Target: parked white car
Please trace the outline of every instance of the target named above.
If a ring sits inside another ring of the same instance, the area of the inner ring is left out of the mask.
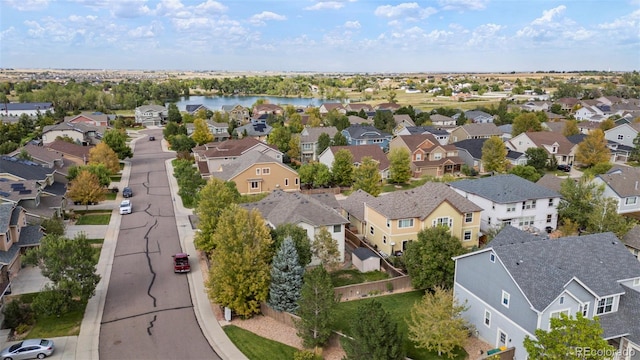
[[[121,215],[126,214],[131,214],[132,212],[132,205],[131,200],[126,199],[128,200],[123,200],[120,205],[120,213]]]

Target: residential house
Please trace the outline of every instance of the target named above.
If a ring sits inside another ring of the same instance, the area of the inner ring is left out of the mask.
[[[72,162],[77,165],[86,165],[89,160],[89,154],[92,146],[85,146],[73,143],[58,139],[57,139],[52,142],[44,145],[44,147],[59,153],[64,157],[65,161],[68,160]]]
[[[2,102],[0,105],[0,114],[5,115],[3,116],[19,117],[24,114],[28,115],[29,117],[34,118],[39,114],[45,115],[43,114],[48,111],[52,113],[55,111],[53,104],[49,102],[45,102],[15,103],[6,103]]]
[[[383,150],[387,150],[392,137],[392,135],[381,131],[372,126],[364,125],[352,125],[347,128],[342,130],[342,134],[345,136],[348,145],[355,146],[374,144],[380,146]]]
[[[561,98],[556,101],[556,104],[560,104],[561,106],[561,110],[570,113],[572,113],[575,106],[579,104],[579,100],[576,98]]]
[[[94,145],[100,142],[107,128],[103,127],[97,127],[80,123],[71,123],[63,122],[58,124],[45,126],[43,129],[42,137],[42,141],[45,145],[53,142],[60,137],[67,137],[73,140],[80,145]]]
[[[265,104],[257,104],[253,107],[252,112],[253,116],[260,115],[270,115],[281,116],[284,114],[284,110],[281,106],[273,104],[263,103]]]
[[[470,111],[465,111],[465,118],[473,123],[493,123],[494,121],[494,116],[483,111],[477,110],[468,110]]]
[[[95,127],[100,127],[105,128],[109,126],[111,120],[115,120],[115,116],[106,114],[99,112],[84,112],[74,116],[67,116],[64,118],[64,122],[75,124],[82,124],[89,125]]]
[[[366,234],[368,230],[365,218],[364,204],[371,201],[375,200],[375,197],[371,195],[362,189],[358,189],[339,201],[342,213],[349,221],[349,226],[348,230],[355,234]]]
[[[638,213],[640,216],[640,168],[624,166],[616,166],[605,174],[596,175],[593,180],[594,183],[604,186],[603,197],[611,198],[617,201],[617,212],[621,214]]]
[[[188,104],[185,106],[185,110],[188,114],[193,115],[197,115],[200,111],[204,111],[205,113],[212,110],[202,104]]]
[[[632,229],[627,232],[628,233],[623,236],[622,240],[627,248],[633,255],[637,259],[640,261],[640,225],[635,225]]]
[[[640,130],[640,122],[634,122],[632,123],[624,123],[615,127],[605,131],[604,133],[607,140],[610,140],[629,147],[634,148],[633,140],[637,137]]]
[[[581,134],[588,134],[592,131],[600,128],[600,124],[599,122],[584,120],[586,121],[581,121],[577,123],[578,130],[579,130]]]
[[[53,169],[55,170],[54,177],[54,182],[60,182],[65,184],[69,181],[66,177],[68,174],[68,168],[77,164],[65,157],[63,153],[54,150],[48,147],[36,145],[29,143],[24,146],[15,150],[15,151],[7,155],[20,160],[23,153],[28,154],[30,163],[38,164],[46,168]]]
[[[467,307],[462,316],[470,322],[479,338],[496,347],[515,347],[515,360],[527,359],[528,355],[522,343],[527,336],[535,340],[536,329],[550,330],[550,320],[563,314],[574,317],[579,311],[585,317],[591,319],[597,316],[604,332],[601,336],[623,354],[625,360],[636,359],[640,351],[640,264],[613,233],[607,233],[568,237],[552,240],[542,235],[535,235],[507,226],[481,250],[455,257],[454,296],[460,303],[465,303]]]
[[[166,107],[159,105],[143,105],[135,108],[135,122],[144,126],[158,126],[166,122],[168,118],[168,110]]]
[[[338,212],[339,204],[332,194],[307,195],[297,192],[286,192],[279,190],[275,190],[262,200],[252,203],[240,204],[247,209],[257,209],[272,229],[282,224],[293,224],[305,229],[311,242],[323,227],[327,229],[336,243],[340,254],[338,260],[342,263],[345,259],[345,227],[349,221]],[[310,265],[320,265],[320,259],[314,257]]]
[[[482,161],[482,150],[484,143],[487,139],[485,138],[480,139],[467,139],[456,142],[451,145],[455,145],[458,151],[458,155],[470,169],[474,169],[477,173],[485,173],[484,167]]]
[[[569,179],[569,177],[558,176],[558,175],[551,173],[547,173],[538,180],[535,184],[542,186],[555,192],[560,193],[561,189],[561,185],[564,180]]]
[[[596,106],[582,106],[574,112],[574,117],[579,121],[593,121],[599,123],[606,119],[603,111]]]
[[[515,151],[511,150],[510,151],[509,148],[507,153],[506,158],[509,162],[511,166],[523,166],[527,165],[528,159],[528,158],[525,153]]]
[[[330,111],[334,110],[341,114],[345,115],[347,111],[341,103],[324,103],[319,106],[319,112],[321,116],[323,116],[327,115]]]
[[[559,133],[544,131],[538,132],[529,132],[521,133],[505,143],[508,149],[524,153],[528,149],[534,147],[545,149],[550,156],[554,156],[558,164],[572,165],[575,159],[575,154],[577,150],[577,146],[567,139],[563,134]]]
[[[491,123],[474,123],[470,124],[466,124],[458,127],[452,130],[450,138],[450,143],[454,143],[462,140],[469,139],[485,138],[489,138],[493,136],[502,136],[502,132],[495,124]]]
[[[507,174],[475,179],[466,179],[449,183],[451,188],[483,209],[481,224],[481,230],[485,233],[509,225],[534,232],[539,232],[556,228],[558,219],[558,207],[561,195],[556,192],[515,175]]]
[[[395,124],[395,125],[393,133],[395,136],[399,130],[400,131],[405,128],[408,127],[414,127],[416,126],[414,122],[408,114],[395,114],[393,116]]]
[[[439,114],[433,114],[431,115],[430,116],[430,120],[433,126],[439,127],[440,126],[455,126],[456,124],[456,120],[451,117]]]
[[[229,121],[235,121],[236,125],[239,126],[244,124],[248,122],[250,117],[250,110],[242,105],[237,104],[235,105],[222,105],[221,110],[229,116]]]
[[[301,161],[305,163],[318,160],[319,153],[318,140],[321,134],[327,134],[332,139],[338,132],[337,128],[333,126],[329,126],[327,127],[305,127],[300,134],[300,149]]]
[[[211,176],[227,181],[233,181],[241,195],[269,192],[278,189],[285,191],[300,191],[300,182],[298,174],[295,170],[285,165],[281,162],[268,155],[264,154],[258,150],[251,150],[241,155],[235,159],[222,165],[219,169],[209,169]]]
[[[541,125],[544,131],[545,130],[546,130],[559,133],[563,133],[567,121],[562,119],[562,120],[551,121],[543,122]]]
[[[376,145],[361,145],[359,146],[330,146],[322,152],[318,158],[319,162],[324,164],[331,169],[332,168],[336,153],[341,150],[346,150],[350,152],[353,158],[353,165],[358,168],[362,162],[364,157],[370,157],[377,162],[380,174],[382,179],[389,179],[389,171],[390,163],[388,157],[380,147]]]
[[[519,106],[523,111],[534,112],[541,111],[546,112],[550,110],[550,106],[549,102],[543,101],[527,101],[527,102]]]
[[[5,304],[4,295],[11,292],[11,280],[16,277],[22,267],[21,256],[25,253],[27,249],[38,246],[43,235],[42,228],[38,225],[29,225],[27,222],[26,210],[20,206],[10,202],[0,203],[0,303]]]
[[[371,105],[364,103],[349,103],[344,106],[345,111],[347,112],[351,112],[360,113],[358,112],[363,111],[366,113],[373,112],[375,111]]]
[[[213,141],[216,142],[228,140],[231,137],[228,131],[228,127],[229,127],[228,123],[223,123],[215,122],[211,120],[206,120],[207,127],[213,136],[214,137]],[[185,126],[187,130],[187,135],[189,136],[193,135],[196,126],[192,123],[186,123]]]
[[[353,115],[349,115],[348,118],[350,125],[361,125],[359,124],[371,125],[372,123],[373,122],[369,119],[362,118],[358,116]]]
[[[402,107],[400,105],[396,103],[382,103],[375,106],[374,105],[374,110],[377,111],[389,111],[393,113]]]
[[[453,191],[443,183],[429,182],[419,187],[404,191],[397,191],[375,198],[371,198],[362,204],[364,208],[364,218],[367,228],[363,234],[368,242],[384,255],[394,254],[398,251],[405,251],[407,243],[417,239],[418,233],[422,230],[436,226],[445,226],[449,228],[452,235],[458,238],[465,247],[478,246],[481,208]]]
[[[609,149],[611,157],[609,161],[613,163],[618,162],[627,162],[634,148],[623,145],[611,140],[607,140],[607,148]],[[566,138],[574,144],[579,145],[585,139],[587,135],[581,133],[579,134],[571,135]]]
[[[513,125],[511,124],[503,124],[505,125],[498,126],[498,128],[501,132],[501,138],[503,141],[503,142],[508,140],[512,138],[513,129]]]
[[[202,176],[208,177],[211,171],[220,171],[222,165],[229,163],[244,154],[255,150],[272,158],[276,161],[282,163],[283,159],[283,153],[273,146],[249,137],[239,139],[232,139],[221,142],[214,142],[195,147],[193,151],[196,162],[200,170]]]
[[[251,137],[257,140],[265,142],[273,128],[267,124],[258,123],[256,124],[251,123],[238,127],[234,129],[234,133],[236,137],[240,139],[244,137]]]
[[[459,172],[464,162],[458,155],[458,150],[455,145],[441,145],[432,134],[418,134],[416,135],[403,135],[395,137],[389,145],[390,149],[401,148],[407,149],[411,157],[411,164],[412,176],[418,178],[426,175],[435,176],[441,176],[445,174],[453,174]]]
[[[449,144],[450,134],[448,131],[430,126],[412,126],[404,127],[395,134],[396,136],[403,135],[428,134],[432,134],[437,140],[441,145],[445,145]]]

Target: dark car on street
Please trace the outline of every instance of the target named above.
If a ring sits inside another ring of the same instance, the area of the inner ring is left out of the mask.
[[[558,165],[557,168],[558,170],[566,172],[570,172],[571,171],[571,167],[570,165],[562,164],[560,165]]]
[[[133,196],[133,193],[131,188],[129,187],[125,187],[122,192],[124,198],[129,198]]]

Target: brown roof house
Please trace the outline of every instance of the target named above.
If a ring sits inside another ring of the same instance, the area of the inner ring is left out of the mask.
[[[78,165],[84,165],[88,163],[89,159],[89,154],[92,147],[90,146],[85,146],[69,142],[62,140],[57,139],[52,142],[43,146],[58,153],[64,156],[65,160],[69,160]]]
[[[108,127],[111,119],[109,115],[99,112],[84,112],[77,115],[72,116],[68,116],[64,118],[64,122],[76,124],[80,123],[97,127]]]
[[[306,195],[299,192],[285,192],[277,189],[259,202],[240,204],[247,209],[258,209],[263,217],[272,228],[282,224],[294,224],[306,230],[308,237],[312,242],[321,228],[326,228],[337,243],[340,254],[338,260],[343,263],[345,254],[345,226],[349,221],[338,212],[339,205],[334,195],[328,194]],[[320,260],[314,257],[310,265],[320,265]]]
[[[220,171],[222,165],[229,163],[246,153],[254,150],[271,157],[276,161],[281,163],[283,159],[283,154],[274,147],[250,137],[246,137],[241,139],[232,139],[221,142],[213,142],[198,146],[193,149],[194,156],[200,170],[202,176],[208,176],[210,172]]]
[[[300,182],[298,174],[295,170],[285,165],[280,161],[257,150],[251,150],[241,155],[232,161],[222,165],[216,170],[210,169],[210,175],[223,180],[235,182],[238,190],[242,195],[249,194],[255,194],[274,191],[272,190],[295,191],[300,191]]]
[[[558,164],[572,165],[574,163],[577,146],[570,141],[561,133],[546,131],[541,131],[539,132],[528,132],[522,133],[511,139],[505,143],[509,149],[523,153],[529,148],[536,147],[545,149],[550,156],[555,156]]]
[[[389,176],[389,167],[390,163],[387,156],[381,148],[377,145],[373,145],[350,146],[330,146],[319,156],[318,161],[324,164],[330,168],[332,168],[336,153],[341,150],[347,150],[352,154],[354,166],[358,167],[362,163],[362,159],[368,156],[378,163],[380,174],[382,179],[387,179]]]
[[[454,145],[441,145],[432,134],[416,134],[414,135],[403,135],[395,137],[390,144],[390,151],[396,148],[404,148],[409,151],[411,158],[411,168],[413,173],[413,177],[419,177],[427,175],[434,176],[441,176],[445,174],[452,174],[460,171],[465,161],[458,156],[458,148]]]

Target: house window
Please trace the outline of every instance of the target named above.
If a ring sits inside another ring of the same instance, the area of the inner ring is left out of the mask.
[[[250,188],[253,189],[258,189],[259,187],[259,182],[257,181],[251,181],[251,183]]]
[[[470,241],[472,237],[472,232],[470,231],[466,231],[464,232],[463,241]]]
[[[289,185],[289,179],[287,178],[285,178],[284,181],[285,186],[288,187]]]
[[[340,233],[342,228],[342,226],[340,225],[334,225],[333,228],[333,232],[336,233]]]
[[[633,196],[634,197],[629,197],[625,198],[625,205],[635,205],[637,202],[637,197]]]
[[[527,201],[522,203],[522,209],[535,209],[536,207],[536,200],[530,200],[532,201]]]
[[[617,139],[620,140],[624,140],[624,135],[620,134],[618,136],[617,134]]]
[[[387,219],[386,221],[386,225],[389,229],[390,227],[390,223],[391,223],[390,219]]]
[[[550,207],[553,207],[554,205],[554,199],[552,198],[550,199],[549,200],[548,206]]]
[[[561,296],[559,300],[559,304],[564,304],[564,296]]]
[[[409,240],[403,240],[402,243],[402,251],[405,251],[406,249],[407,244],[411,241]]]
[[[370,226],[370,234],[373,235],[374,235],[374,227],[372,226]]]
[[[516,209],[516,205],[514,204],[508,204],[507,207],[507,212],[514,212]]]
[[[550,313],[550,318],[557,318],[559,319],[561,314],[564,314],[568,316],[570,315],[569,310],[558,310],[560,311],[555,311]]]
[[[553,216],[552,214],[548,214],[546,219],[546,223],[551,223],[552,221]]]
[[[422,157],[420,153],[416,154],[416,161],[421,161]]]
[[[551,154],[552,153],[554,154],[557,153],[557,148],[558,150],[557,146],[553,146],[551,150]]]
[[[442,154],[440,153],[435,153],[433,154],[434,160],[440,160],[442,158]]]
[[[580,312],[582,313],[583,317],[588,317],[589,304],[588,302],[580,306]]]
[[[303,150],[311,150],[312,148],[312,144],[305,143],[304,145],[303,143]]]
[[[508,308],[509,308],[510,296],[511,295],[507,292],[503,290],[502,293],[502,305]]]
[[[414,223],[414,219],[401,219],[399,220],[398,221],[398,228],[408,228],[413,227]]]
[[[466,213],[465,216],[465,223],[471,223],[473,220],[473,213]]]
[[[495,263],[495,255],[494,253],[490,253],[490,262]]]
[[[598,301],[596,311],[596,315],[605,314],[613,311],[613,300],[614,300],[613,296],[610,297],[604,298]]]
[[[387,243],[387,239],[386,235],[384,235],[382,241],[383,239],[383,244],[386,244]]]
[[[263,175],[269,175],[270,173],[270,168],[263,168],[262,171]]]
[[[295,185],[299,185],[299,178],[295,178]]]
[[[261,173],[261,169],[260,168],[256,168],[256,175],[260,175]]]
[[[485,309],[484,316],[484,324],[488,327],[490,327],[491,321],[491,312]]]
[[[452,227],[453,223],[453,219],[452,219],[448,217],[442,217],[433,220],[433,227],[438,226],[443,226]]]
[[[534,223],[534,217],[532,216],[530,217],[526,217],[520,218],[518,223],[520,227],[527,226],[532,226]]]
[[[491,217],[488,217],[487,223],[489,224],[487,225],[491,225]]]

